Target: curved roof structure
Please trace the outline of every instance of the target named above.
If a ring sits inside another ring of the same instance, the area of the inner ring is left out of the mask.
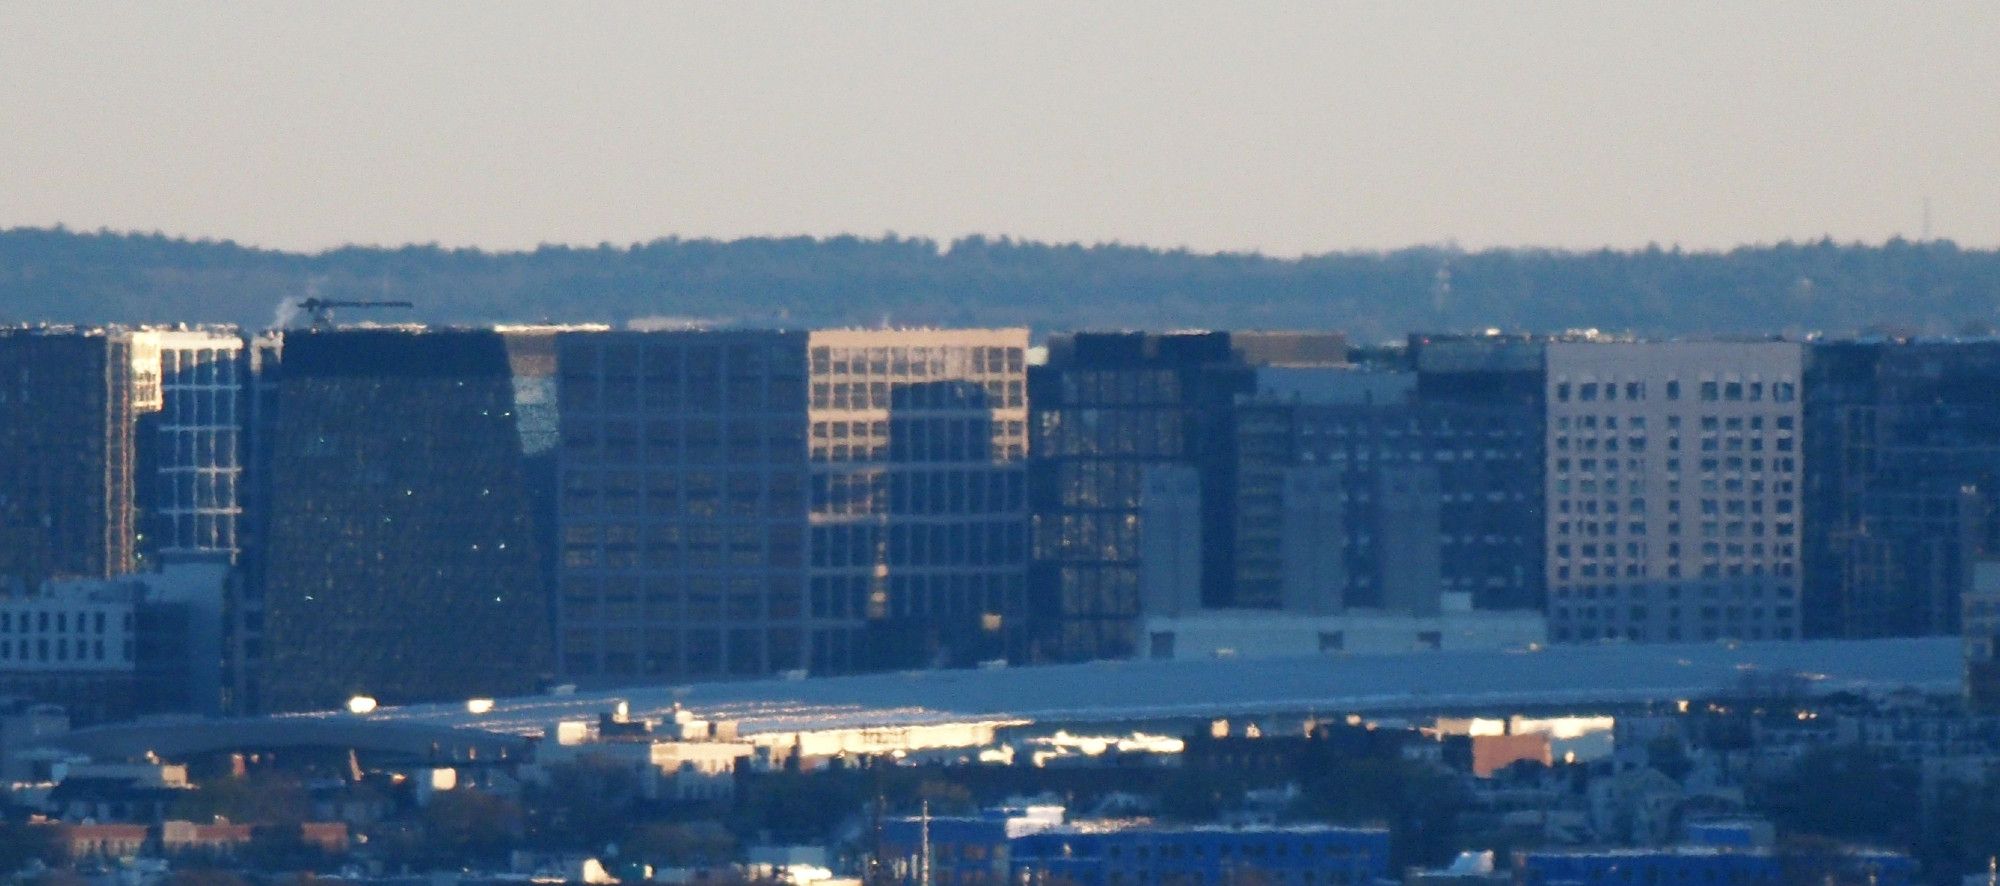
[[[1961,680],[1961,651],[1956,637],[1887,640],[1560,646],[1529,652],[1438,652],[1367,656],[1193,661],[1125,661],[984,670],[945,670],[821,678],[657,686],[495,700],[489,712],[474,714],[464,702],[379,709],[370,719],[481,729],[520,735],[539,734],[555,721],[593,718],[623,700],[634,718],[665,719],[678,704],[706,718],[737,720],[744,735],[843,729],[891,728],[949,723],[1011,721],[1077,723],[1317,712],[1393,713],[1453,710],[1506,710],[1526,707],[1620,705],[1712,695],[1739,687],[1748,675],[1799,675],[1816,693],[1885,691],[1908,687],[1934,692],[1955,690]],[[348,715],[324,712],[303,717],[336,719]]]
[[[389,754],[412,760],[457,763],[507,760],[521,755],[528,743],[522,736],[436,723],[383,720],[351,716],[337,717],[256,717],[213,719],[192,718],[152,719],[87,728],[50,738],[42,746],[82,753],[101,760],[128,759],[152,753],[171,761],[195,755],[242,750],[270,750],[312,748],[354,749]]]

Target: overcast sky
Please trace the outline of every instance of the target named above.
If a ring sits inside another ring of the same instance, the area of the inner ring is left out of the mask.
[[[1296,253],[1415,244],[1710,247],[1793,238],[1918,236],[1929,196],[1935,236],[2000,246],[2000,3],[1246,3],[1213,3],[567,3],[6,3],[0,6],[0,224],[151,230],[290,248],[410,241],[493,247],[761,234],[1006,234],[1027,238]]]

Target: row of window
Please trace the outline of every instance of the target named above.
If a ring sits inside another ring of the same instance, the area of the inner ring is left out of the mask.
[[[815,473],[811,478],[811,513],[821,515],[887,514],[917,516],[978,515],[1017,512],[1025,510],[1025,474],[1017,469],[1002,468],[991,470],[959,470],[836,472]]]
[[[1678,624],[1669,624],[1660,634],[1661,639],[1671,642],[1697,638],[1706,643],[1722,639],[1753,640],[1786,640],[1795,638],[1795,629],[1787,625],[1778,625],[1767,628],[1762,623],[1752,623],[1747,625],[1710,623],[1686,634]],[[1645,632],[1641,627],[1629,627],[1623,630],[1587,625],[1573,628],[1567,626],[1551,626],[1550,638],[1556,642],[1611,640],[1621,639],[1635,642],[1643,640]]]
[[[1763,599],[1768,591],[1771,598],[1788,600],[1795,597],[1796,591],[1792,585],[1782,583],[1764,584],[1761,574],[1748,583],[1692,585],[1685,588],[1678,583],[1658,586],[1640,585],[1587,585],[1576,587],[1559,587],[1552,590],[1552,597],[1559,601],[1572,599],[1589,600],[1603,599],[1608,601],[1623,598],[1639,601],[1648,600],[1654,587],[1659,587],[1665,600],[1676,601],[1682,599],[1684,591],[1689,591],[1703,599],[1717,599],[1725,596],[1734,598]]]
[[[1762,521],[1727,521],[1706,520],[1699,523],[1700,535],[1705,538],[1727,537],[1731,538],[1750,537],[1761,538],[1766,536],[1767,525]],[[1555,536],[1580,535],[1586,537],[1617,536],[1622,525],[1616,521],[1557,521]],[[1779,521],[1768,526],[1777,537],[1792,537],[1796,530],[1795,522]],[[1629,535],[1645,536],[1652,524],[1641,521],[1633,521],[1623,525]],[[1665,535],[1676,536],[1684,534],[1684,524],[1676,519],[1664,524]]]
[[[1699,577],[1705,579],[1737,578],[1762,574],[1768,565],[1773,575],[1789,578],[1795,576],[1797,567],[1794,562],[1783,560],[1773,563],[1736,563],[1724,564],[1713,562],[1700,564]],[[1618,563],[1586,563],[1576,567],[1577,577],[1587,580],[1598,578],[1610,579],[1618,577]],[[1623,565],[1624,578],[1652,578],[1650,565],[1629,561]],[[1665,579],[1678,580],[1686,577],[1681,562],[1670,562],[1665,565]],[[1567,582],[1573,579],[1572,565],[1560,565],[1556,567],[1556,582]]]
[[[982,374],[1017,374],[1025,371],[1025,350],[1019,347],[989,346],[938,345],[930,346],[840,347],[817,346],[810,349],[811,370],[814,375],[872,375],[898,377],[940,377]]]
[[[565,416],[595,413],[697,414],[763,412],[795,412],[806,402],[806,384],[803,378],[749,376],[725,380],[715,377],[648,376],[640,378],[583,376],[565,376],[559,395],[560,408]]]
[[[44,610],[33,612],[0,612],[0,633],[45,633],[49,632],[70,633],[73,625],[76,633],[106,634],[109,621],[104,611],[89,612],[51,611]],[[122,630],[130,631],[132,627],[132,614],[122,613]]]
[[[122,658],[108,659],[105,641],[101,639],[92,640],[59,638],[52,641],[46,637],[33,640],[23,639],[15,641],[0,640],[0,661],[14,661],[26,663],[70,662],[85,663],[99,663],[109,661],[131,662],[132,650],[130,641],[123,643]]]
[[[986,382],[946,381],[930,383],[855,382],[845,383],[814,382],[809,406],[815,410],[963,411],[1024,408],[1026,404],[1024,382],[1016,380]]]
[[[1702,432],[1711,433],[1725,429],[1731,431],[1763,431],[1766,426],[1766,415],[1734,416],[1701,415],[1698,424]],[[1621,426],[1621,415],[1562,415],[1555,417],[1555,427],[1557,431],[1584,430],[1599,430],[1610,431],[1618,431]],[[1770,426],[1781,433],[1796,430],[1797,417],[1793,415],[1770,416]],[[1639,431],[1647,429],[1647,417],[1642,415],[1622,416],[1625,429]],[[1683,415],[1669,415],[1664,418],[1668,431],[1680,431],[1683,427]]]
[[[1766,440],[1762,437],[1732,436],[1724,438],[1706,436],[1701,438],[1699,450],[1703,452],[1761,452],[1766,450]],[[1621,437],[1577,437],[1572,448],[1572,437],[1563,434],[1555,439],[1555,450],[1559,452],[1571,451],[1617,453],[1621,448]],[[1648,438],[1641,435],[1633,435],[1622,439],[1624,452],[1643,453],[1648,449]],[[1783,436],[1771,441],[1771,450],[1779,452],[1796,452],[1796,440],[1790,436]],[[1682,452],[1682,439],[1678,436],[1668,436],[1667,452]]]
[[[1688,608],[1698,614],[1698,620],[1705,622],[1726,621],[1730,622],[1763,621],[1767,618],[1780,621],[1790,621],[1796,617],[1796,609],[1790,605],[1767,608],[1760,606],[1702,606]],[[1616,607],[1583,606],[1573,610],[1567,607],[1555,607],[1554,614],[1556,621],[1568,621],[1572,619],[1587,621],[1599,620],[1616,621],[1620,610]],[[1627,622],[1646,622],[1655,611],[1649,606],[1631,606],[1626,609]],[[1668,621],[1681,621],[1683,617],[1683,607],[1670,607],[1660,614]]]
[[[1797,383],[1792,381],[1776,381],[1767,383],[1762,381],[1703,381],[1698,384],[1697,392],[1699,400],[1705,402],[1763,402],[1768,394],[1772,402],[1785,403],[1794,402],[1797,397]],[[1648,397],[1648,383],[1644,381],[1610,382],[1580,382],[1558,381],[1555,386],[1555,399],[1559,402],[1591,402],[1601,400],[1614,402],[1622,399],[1628,401],[1643,401]],[[1669,379],[1663,385],[1666,400],[1673,401],[1682,399],[1682,383],[1676,379]]]

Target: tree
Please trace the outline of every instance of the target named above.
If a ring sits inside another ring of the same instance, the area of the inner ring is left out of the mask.
[[[531,789],[525,796],[527,834],[534,844],[548,848],[601,847],[622,837],[643,794],[636,773],[628,766],[609,760],[586,758],[548,767],[548,784]]]
[[[168,876],[164,886],[248,886],[247,882],[240,876],[229,871],[211,868],[188,868],[176,870]]]
[[[38,862],[43,865],[57,865],[63,861],[65,853],[53,826],[0,820],[0,873],[15,873]]]
[[[694,822],[682,823],[653,821],[642,823],[634,827],[620,846],[624,857],[663,866],[693,867],[719,864],[733,859],[737,843],[733,836],[725,829],[713,822]]]
[[[266,824],[298,824],[311,816],[311,802],[303,786],[297,780],[278,773],[259,771],[247,775],[226,777],[203,782],[173,805],[172,814],[176,817],[199,822],[210,821],[218,817],[241,823]]]
[[[516,844],[523,832],[523,815],[520,806],[511,799],[476,790],[458,790],[437,794],[425,809],[423,818],[426,843],[440,857],[460,862],[490,860],[502,857]]]
[[[1296,817],[1350,824],[1388,824],[1392,836],[1392,864],[1398,868],[1412,864],[1441,862],[1454,851],[1457,819],[1466,802],[1464,787],[1453,775],[1401,757],[1359,757],[1328,753],[1320,755],[1303,772],[1300,781],[1301,794],[1290,812]]]
[[[1883,842],[1906,846],[1916,842],[1922,811],[1918,774],[1912,767],[1881,752],[1860,745],[1814,749],[1799,759],[1789,776],[1763,786],[1762,800],[1781,830],[1797,834],[1856,841]]]
[[[1651,740],[1647,745],[1647,757],[1648,765],[1677,782],[1683,781],[1692,769],[1693,764],[1682,742],[1676,735],[1663,734]]]

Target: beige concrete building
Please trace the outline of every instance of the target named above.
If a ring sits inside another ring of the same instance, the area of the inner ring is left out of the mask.
[[[1789,342],[1643,342],[1586,340],[1553,342],[1547,346],[1547,571],[1551,641],[1574,642],[1599,640],[1668,641],[1787,639],[1799,636],[1801,345]]]

